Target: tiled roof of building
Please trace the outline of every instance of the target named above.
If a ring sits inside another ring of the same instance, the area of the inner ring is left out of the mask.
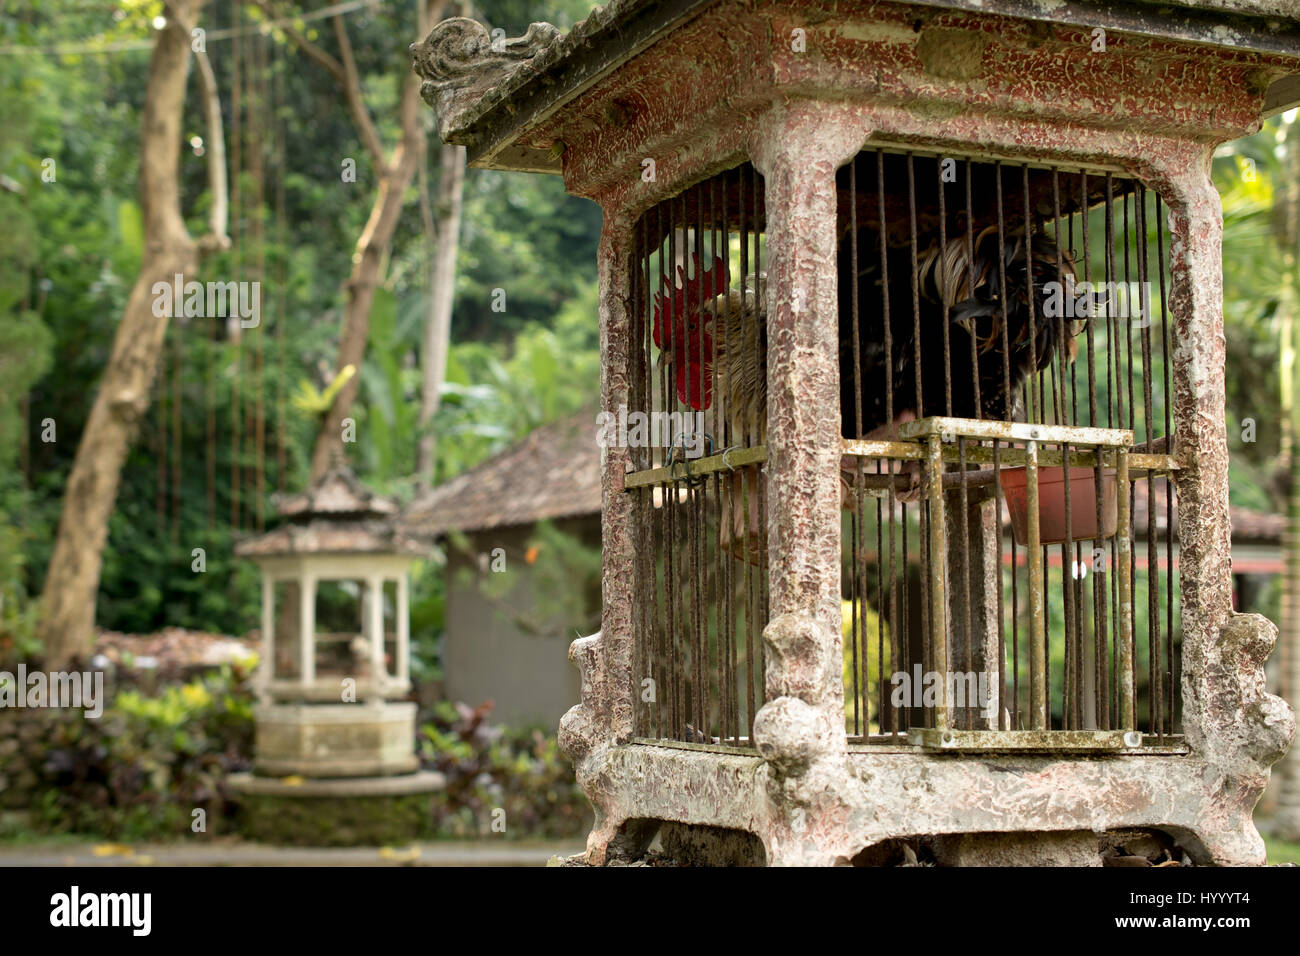
[[[401,524],[410,533],[432,537],[452,530],[469,531],[532,523],[541,520],[599,513],[601,505],[600,451],[595,411],[589,409],[563,420],[536,429],[522,441],[416,499],[403,513]]]

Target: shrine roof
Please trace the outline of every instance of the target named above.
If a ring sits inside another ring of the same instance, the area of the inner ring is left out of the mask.
[[[561,173],[560,144],[548,148],[529,141],[529,135],[590,88],[693,19],[726,0],[612,0],[564,33],[550,23],[532,23],[523,37],[509,38],[475,20],[461,17],[444,20],[410,48],[416,71],[423,77],[422,96],[437,112],[442,140],[466,146],[471,165],[520,171]],[[1276,80],[1263,98],[1263,118],[1300,104],[1300,2],[1296,0],[908,0],[918,13],[954,12],[1015,18],[1062,27],[1094,29],[1297,59],[1296,74]],[[863,11],[869,16],[871,3],[863,0]]]

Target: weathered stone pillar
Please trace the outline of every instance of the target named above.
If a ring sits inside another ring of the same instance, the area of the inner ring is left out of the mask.
[[[299,626],[300,681],[304,686],[313,683],[315,679],[315,613],[317,580],[314,574],[305,574],[301,580]]]
[[[607,447],[602,450],[602,538],[603,544],[601,660],[604,680],[601,691],[607,706],[609,735],[619,744],[632,736],[634,715],[632,662],[633,658],[635,584],[634,561],[638,542],[634,538],[633,498],[625,492],[623,479],[632,459],[628,447]],[[629,403],[629,371],[632,253],[630,225],[624,216],[606,216],[599,249],[601,380],[602,410],[615,414]]]
[[[1294,733],[1294,716],[1286,703],[1265,691],[1264,663],[1276,642],[1277,628],[1260,615],[1234,614],[1231,604],[1231,565],[1227,439],[1225,416],[1225,340],[1223,328],[1221,252],[1222,216],[1219,196],[1210,180],[1209,147],[1189,144],[1164,162],[1152,179],[1166,178],[1170,197],[1171,275],[1169,306],[1173,316],[1173,410],[1178,425],[1175,435],[1179,529],[1179,568],[1182,606],[1182,697],[1184,730],[1190,747],[1222,774],[1221,819],[1234,823],[1205,830],[1217,863],[1256,864],[1264,861],[1264,846],[1251,821],[1251,813],[1268,779],[1268,768],[1283,754]]]
[[[623,804],[602,760],[610,748],[628,740],[633,732],[633,682],[634,600],[649,600],[649,595],[635,595],[633,501],[622,485],[631,455],[626,447],[602,447],[602,633],[572,642],[569,656],[580,672],[580,704],[570,709],[560,721],[559,744],[575,765],[576,775],[593,806],[596,820],[588,841],[587,861],[600,865],[624,820],[620,809]],[[598,256],[602,410],[615,413],[628,402],[631,235],[623,212],[607,209]]]
[[[755,743],[772,770],[772,827],[766,837],[769,863],[821,863],[837,835],[823,831],[839,816],[821,805],[833,800],[845,753],[844,696],[841,672],[840,437],[835,173],[861,146],[862,132],[833,106],[815,101],[779,105],[762,117],[751,139],[752,161],[765,177],[768,266],[767,301],[768,384],[766,482],[768,529],[770,622],[764,632],[766,701],[754,720]]]
[[[383,591],[382,576],[374,575],[367,578],[365,592],[368,599],[363,605],[363,610],[366,617],[366,628],[370,633],[370,658],[371,700],[378,705],[384,702],[383,690],[386,676],[386,669],[384,663],[384,637],[382,591]]]

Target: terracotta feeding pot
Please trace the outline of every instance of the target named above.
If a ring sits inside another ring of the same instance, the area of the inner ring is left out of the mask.
[[[1097,525],[1097,508],[1096,471],[1089,467],[1070,468],[1070,538],[1074,541],[1090,540],[1109,537],[1115,534],[1117,522],[1115,469],[1102,469],[1102,526],[1099,533]],[[1038,472],[1040,543],[1045,545],[1066,542],[1065,468],[1061,467],[1039,467]],[[1015,542],[1022,547],[1028,545],[1028,506],[1025,467],[1002,469],[1000,481],[1011,519]]]

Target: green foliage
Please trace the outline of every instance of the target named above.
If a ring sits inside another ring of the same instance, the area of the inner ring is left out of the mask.
[[[205,258],[200,280],[261,280],[263,325],[236,344],[214,321],[175,320],[150,409],[125,462],[104,556],[96,623],[114,631],[149,632],[166,625],[239,633],[256,624],[256,576],[232,555],[234,538],[255,523],[254,409],[260,395],[266,422],[265,491],[302,487],[321,407],[331,393],[346,275],[374,196],[369,162],[329,78],[273,29],[266,40],[276,128],[260,127],[255,113],[244,115],[244,137],[262,132],[284,156],[270,163],[260,208],[249,172],[231,171],[240,195],[231,223],[236,248]],[[69,470],[140,259],[143,239],[137,186],[140,113],[149,52],[146,48],[93,57],[0,57],[0,170],[17,189],[0,188],[0,213],[9,227],[0,238],[0,646],[32,652],[30,598],[41,588]],[[565,195],[559,179],[470,170],[466,182],[466,205],[453,316],[452,361],[438,431],[439,480],[451,477],[531,430],[594,401],[598,380],[593,256],[601,218],[594,204]],[[366,359],[360,368],[353,463],[364,481],[405,499],[413,492],[420,386],[420,332],[427,310],[428,247],[413,202],[403,214],[376,298]],[[382,7],[347,20],[368,104],[387,142],[395,141],[398,83],[410,65],[393,51],[392,36],[414,34],[413,9]],[[89,37],[81,9],[64,3],[11,5],[0,15],[0,35],[9,43],[149,41],[157,2],[131,3]],[[440,569],[431,561],[412,590],[418,671],[433,673],[443,588]],[[533,19],[568,24],[590,12],[588,0],[504,0],[479,11],[489,21],[521,33]],[[208,206],[206,158],[187,147],[180,154],[181,189],[191,234],[204,232]],[[211,58],[228,111],[235,64],[230,45]],[[202,12],[209,35],[233,27],[236,7],[218,4]],[[185,112],[185,137],[205,134],[194,77]],[[338,56],[334,32],[312,22],[308,31],[323,48]],[[358,160],[358,182],[341,183],[338,162],[347,155]],[[39,423],[49,417],[57,423],[58,442],[39,442]],[[189,570],[196,546],[206,549],[207,573]],[[174,434],[174,391],[180,378],[180,443]],[[506,290],[506,311],[491,311],[494,288]],[[55,183],[40,179],[46,158],[58,169]],[[284,194],[283,231],[274,208],[278,190]],[[257,219],[266,237],[260,249],[252,239]],[[17,470],[19,448],[30,451],[25,470]],[[180,484],[172,482],[175,456],[179,456]],[[237,495],[240,527],[232,529]]]
[[[420,754],[426,767],[443,773],[446,779],[446,788],[434,796],[435,832],[448,837],[501,836],[509,838],[542,837],[571,837],[583,833],[590,825],[589,808],[574,779],[571,766],[560,753],[555,737],[538,729],[504,728],[487,723],[491,704],[471,708],[462,703],[439,703],[421,728]],[[495,810],[504,810],[505,833],[492,831]]]
[[[28,605],[25,575],[27,545],[40,529],[24,519],[32,497],[15,465],[27,440],[20,412],[22,398],[33,383],[43,375],[50,364],[52,337],[35,312],[6,310],[0,302],[0,654],[13,643],[30,653],[35,609]]]
[[[53,711],[39,740],[40,758],[23,753],[19,755],[38,777],[30,793],[36,824],[43,832],[88,834],[122,840],[208,839],[221,830],[222,813],[232,799],[224,780],[230,772],[247,769],[252,740],[252,691],[249,681],[250,666],[226,667],[181,685],[168,685],[152,696],[133,689],[121,689],[99,720],[88,719],[79,711]],[[200,807],[207,812],[206,832],[192,831],[192,811]],[[21,774],[24,767],[8,768]]]
[[[488,341],[551,321],[566,302],[580,295],[584,281],[595,273],[592,266],[600,224],[600,209],[591,202],[566,195],[558,177],[527,177],[490,170],[472,170],[466,175],[463,230],[453,328],[455,338]],[[495,289],[505,291],[505,311],[493,311]]]
[[[481,0],[475,7],[475,15],[492,25],[504,28],[509,36],[522,35],[531,21],[543,20],[554,24],[562,29],[567,29],[578,21],[586,17],[597,4],[593,0],[522,0]]]
[[[0,809],[31,809],[33,827],[42,834],[79,834],[124,841],[202,839],[235,831],[278,842],[330,844],[381,842],[432,836],[462,837],[492,834],[493,810],[505,810],[506,837],[570,837],[589,826],[589,811],[553,735],[531,728],[503,728],[486,722],[490,706],[439,703],[422,724],[415,744],[425,766],[445,774],[448,787],[434,796],[389,801],[339,801],[312,805],[318,812],[302,816],[301,801],[275,802],[236,796],[227,785],[228,774],[249,769],[252,749],[254,693],[249,679],[256,660],[250,660],[152,690],[107,687],[111,699],[100,720],[87,719],[80,710],[0,711],[0,730],[9,744],[0,749],[0,776],[10,782],[0,794]],[[194,809],[206,810],[206,832],[191,830]]]
[[[339,391],[354,377],[356,369],[353,365],[347,365],[335,375],[326,387],[318,390],[306,379],[301,380],[292,401],[295,408],[310,415],[322,415],[330,409]]]
[[[361,386],[362,407],[359,411],[358,465],[371,481],[393,492],[407,496],[416,467],[422,382],[421,372],[413,360],[425,315],[426,296],[413,296],[403,304],[389,290],[382,289],[377,292],[372,311],[367,359],[362,369]]]
[[[552,328],[534,324],[515,337],[512,350],[475,341],[457,343],[451,348],[441,406],[434,424],[439,437],[438,472],[440,481],[476,464],[540,426],[596,405],[599,388],[599,354],[595,283],[587,280],[556,315]]]
[[[536,615],[540,621],[562,622],[562,626],[581,635],[599,631],[601,615],[602,553],[599,540],[585,542],[574,531],[562,529],[548,520],[537,523],[529,542],[525,557],[532,556],[535,571]]]
[[[1179,582],[1176,573],[1173,579],[1172,627],[1165,607],[1169,581],[1167,567],[1159,568],[1155,621],[1150,616],[1150,574],[1144,567],[1136,570],[1133,585],[1133,626],[1135,657],[1135,694],[1137,702],[1139,727],[1149,727],[1150,687],[1149,659],[1154,636],[1159,635],[1162,691],[1168,693],[1167,657],[1169,636],[1173,633],[1176,645],[1181,641],[1181,606]],[[1063,720],[1063,695],[1065,664],[1065,608],[1061,566],[1046,564],[1045,569],[1049,598],[1047,602],[1049,705],[1054,726],[1061,727]],[[1018,641],[1012,642],[1011,572],[1004,568],[1004,637],[1008,661],[1012,659],[1012,644],[1016,643],[1019,656],[1021,722],[1027,721],[1029,712],[1030,634],[1026,571],[1022,566],[1017,576],[1019,591]],[[1091,648],[1096,628],[1092,618],[1094,582],[1101,588],[1107,612],[1106,628],[1108,649],[1112,662],[1106,666],[1113,684],[1115,671],[1113,662],[1117,603],[1112,600],[1113,574],[1090,571],[1079,588],[1082,604],[1074,604],[1077,614],[1081,606],[1085,647]],[[1114,567],[1107,542],[1105,567]],[[1168,553],[1161,544],[1162,563],[1168,565]],[[1083,552],[1086,561],[1091,544],[1085,542]],[[1007,676],[1007,695],[1011,694],[1012,680]],[[1059,556],[1059,546],[1051,546],[1049,551]],[[1182,657],[1176,647],[1175,659]],[[1139,535],[1140,542],[1146,534],[1143,530]]]
[[[29,520],[33,499],[20,468],[24,465],[29,438],[22,411],[30,389],[51,367],[55,339],[39,314],[39,303],[46,295],[45,279],[32,280],[37,251],[28,238],[35,224],[26,197],[40,186],[40,162],[26,147],[32,132],[31,114],[16,109],[16,103],[31,86],[8,65],[0,68],[0,111],[7,119],[0,127],[0,172],[13,172],[0,187],[0,218],[7,226],[0,233],[0,654],[15,652],[25,657],[35,649],[33,641],[36,608],[29,602],[26,578],[28,542],[42,533],[40,522]]]
[[[1284,508],[1285,477],[1278,474],[1282,438],[1283,376],[1278,372],[1290,343],[1283,341],[1288,296],[1292,310],[1300,307],[1300,284],[1297,280],[1293,235],[1289,237],[1275,198],[1296,175],[1287,168],[1287,149],[1296,150],[1296,138],[1300,136],[1300,121],[1279,116],[1267,121],[1259,132],[1220,150],[1213,163],[1213,177],[1222,197],[1224,218],[1223,255],[1225,336],[1227,351],[1226,401],[1230,465],[1230,497],[1233,504],[1268,511]],[[1253,437],[1244,428],[1247,419],[1254,423]]]
[[[436,560],[417,561],[412,571],[410,614],[411,668],[412,677],[416,682],[441,680],[442,674],[439,659],[440,640],[444,629],[446,600],[444,562],[439,554]]]
[[[846,732],[854,734],[854,714],[858,715],[859,724],[857,732],[862,733],[862,721],[869,718],[867,732],[879,733],[879,704],[877,692],[882,672],[882,649],[883,653],[883,673],[890,674],[890,630],[874,608],[865,602],[859,603],[855,622],[853,601],[841,601],[842,657],[842,677],[845,694],[845,716]],[[857,634],[857,651],[854,647],[855,625]],[[865,661],[861,657],[865,649]]]

